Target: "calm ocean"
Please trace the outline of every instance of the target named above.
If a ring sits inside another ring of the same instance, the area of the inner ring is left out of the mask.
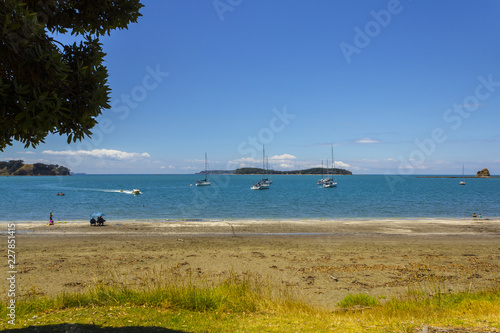
[[[90,214],[97,211],[105,213],[107,221],[120,220],[169,220],[192,219],[208,220],[231,219],[333,219],[358,218],[464,218],[480,212],[484,217],[500,217],[500,179],[466,179],[467,185],[459,186],[459,178],[418,178],[414,176],[394,176],[372,175],[337,176],[338,188],[325,189],[315,184],[318,176],[277,175],[271,177],[274,182],[269,190],[261,191],[250,190],[252,183],[259,180],[260,176],[211,176],[213,184],[209,187],[197,187],[193,185],[200,176],[194,175],[76,175],[68,177],[0,177],[0,200],[2,204],[0,210],[0,221],[48,221],[49,213],[53,212],[55,221],[67,221],[88,220]],[[142,195],[134,195],[130,192],[133,188],[141,189]],[[57,196],[57,192],[63,192],[66,196]]]

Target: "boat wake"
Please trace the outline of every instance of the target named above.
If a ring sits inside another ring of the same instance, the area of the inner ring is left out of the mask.
[[[134,191],[132,190],[102,190],[103,192],[116,193],[130,194],[134,194]]]

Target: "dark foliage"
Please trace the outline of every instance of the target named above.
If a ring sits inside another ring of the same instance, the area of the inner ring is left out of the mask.
[[[50,176],[57,175],[70,175],[70,171],[67,167],[52,164],[48,165],[42,163],[28,164],[24,164],[23,160],[11,160],[7,162],[0,160],[0,175],[9,175],[23,176],[32,175],[37,176],[46,175]]]
[[[320,175],[323,174],[327,175],[328,169],[324,168],[313,168],[301,170],[285,171],[267,170],[260,168],[240,168],[233,172],[236,174],[290,174],[288,175],[297,174],[316,174]],[[352,175],[352,172],[344,169],[334,168],[333,170],[333,174],[344,175]],[[329,173],[332,173],[332,169],[330,169]]]
[[[49,133],[56,133],[67,136],[67,142],[80,140],[92,134],[91,130],[96,124],[96,118],[108,107],[110,89],[107,83],[108,74],[103,62],[105,54],[102,49],[99,37],[115,29],[126,29],[131,22],[137,22],[142,4],[136,0],[3,0],[0,3],[0,152],[14,140],[24,143],[26,147],[39,145]],[[82,42],[66,45],[62,44],[49,35],[49,33],[69,33],[85,37]]]

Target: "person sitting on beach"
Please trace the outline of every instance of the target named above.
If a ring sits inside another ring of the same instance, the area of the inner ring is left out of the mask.
[[[473,213],[472,217],[474,218],[478,217],[476,215],[476,213]]]
[[[90,221],[90,225],[92,226],[93,224],[95,226],[96,225],[96,221],[94,217],[92,217]]]
[[[478,218],[482,218],[481,212],[480,214],[479,212]]]
[[[97,225],[103,226],[101,225],[103,225],[105,221],[102,217],[103,216],[99,216],[97,220]]]

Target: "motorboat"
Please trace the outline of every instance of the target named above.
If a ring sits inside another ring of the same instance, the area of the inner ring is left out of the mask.
[[[138,189],[133,189],[132,192],[132,194],[137,195],[141,194],[141,191]]]

